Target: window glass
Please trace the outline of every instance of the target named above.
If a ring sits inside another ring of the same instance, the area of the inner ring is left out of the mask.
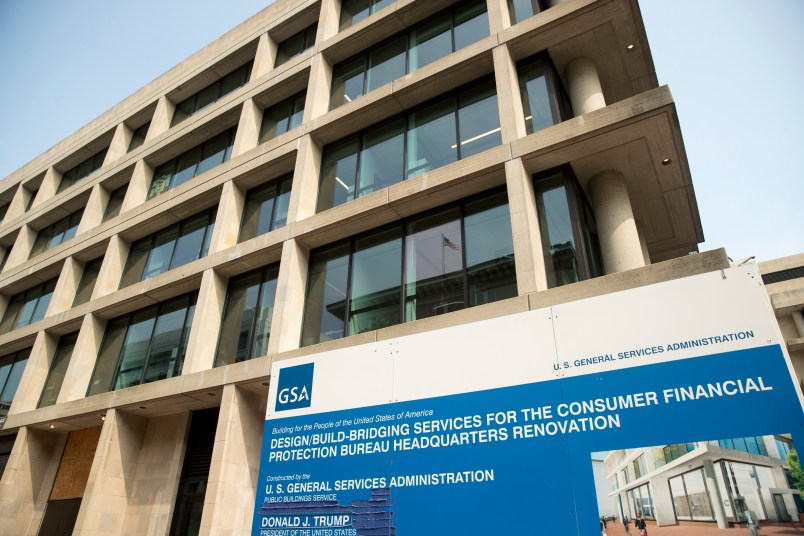
[[[143,144],[145,140],[148,130],[150,126],[150,121],[134,130],[127,150],[129,152],[137,148]]]
[[[714,521],[714,515],[709,497],[704,480],[703,470],[699,469],[685,474],[684,473],[683,478],[690,507],[691,519],[698,521]]]
[[[110,193],[106,209],[102,221],[104,222],[115,217],[119,214],[124,200],[128,185],[126,184]]]
[[[306,97],[306,91],[304,91],[294,96],[294,101],[292,114],[289,122],[288,131],[301,125],[302,121]]]
[[[274,67],[278,67],[294,57],[300,54],[314,45],[317,28],[317,22],[309,27],[294,35],[279,44],[277,50],[277,55]]]
[[[457,149],[455,115],[455,102],[451,98],[429,106],[410,115],[407,143],[407,179],[453,162],[457,160]]]
[[[359,188],[358,196],[362,196],[402,181],[404,172],[404,134],[405,122],[403,118],[367,131],[364,135],[360,165]]]
[[[289,119],[292,114],[293,98],[283,101],[269,108],[264,111],[259,140],[260,144],[288,131],[289,125]]]
[[[400,294],[402,259],[402,227],[396,227],[389,230],[384,231],[356,240],[352,263],[351,295],[349,317],[349,334],[351,335],[386,327],[400,323]]]
[[[22,375],[28,360],[30,349],[0,358],[0,416],[7,415],[17,390]]]
[[[148,353],[147,366],[144,377],[144,383],[164,379],[176,375],[176,367],[181,347],[182,335],[188,310],[188,298],[183,298],[165,304],[160,308],[159,315],[156,319]]]
[[[251,68],[250,62],[249,64],[242,66],[221,79],[219,98],[222,98],[245,84],[248,80]]]
[[[85,303],[89,301],[95,286],[102,262],[103,258],[99,258],[85,264],[85,266],[79,283],[73,303],[73,307]]]
[[[460,130],[460,158],[466,158],[502,144],[496,90],[492,81],[488,83],[464,92],[459,95],[458,123]]]
[[[166,191],[170,188],[170,183],[174,173],[176,164],[176,160],[172,160],[156,168],[149,190],[148,197],[149,199]]]
[[[520,87],[525,117],[526,129],[529,134],[538,131],[555,124],[553,115],[545,70],[545,65],[541,62],[537,62],[524,69],[520,74]]]
[[[174,226],[158,233],[155,237],[149,252],[145,267],[140,280],[146,280],[170,270],[170,264],[175,247],[176,241],[179,235],[179,226]]]
[[[176,171],[172,179],[171,188],[174,188],[182,184],[195,176],[198,163],[201,157],[201,151],[202,147],[198,146],[184,153],[178,157]]]
[[[327,148],[323,158],[318,197],[318,210],[322,211],[354,199],[359,143],[358,139],[354,138]]]
[[[268,343],[270,334],[276,294],[278,273],[278,268],[273,268],[268,270],[264,277],[264,280],[260,291],[259,302],[255,324],[253,340],[249,356],[251,358],[267,355]]]
[[[136,313],[132,316],[123,345],[119,368],[114,386],[115,390],[121,389],[139,384],[142,376],[142,370],[144,366],[156,318],[156,306],[142,312]]]
[[[14,329],[17,317],[25,301],[25,297],[24,293],[13,295],[10,299],[3,316],[2,322],[0,322],[0,333],[6,333]]]
[[[508,0],[509,12],[512,26],[540,12],[541,10],[538,0]]]
[[[292,177],[287,176],[271,182],[248,192],[244,212],[244,217],[240,235],[240,241],[244,241],[268,232],[282,226],[286,223]]]
[[[464,308],[463,271],[462,241],[459,208],[456,207],[414,220],[408,224],[406,242],[406,278],[405,294],[406,322],[445,313]]]
[[[409,60],[411,72],[427,65],[453,52],[451,28],[452,22],[452,16],[448,13],[430,21],[425,25],[416,28],[410,32]]]
[[[561,178],[556,177],[538,184],[538,190],[536,196],[540,232],[544,254],[549,288],[560,286],[579,281],[580,277],[576,247],[566,187]]]
[[[365,61],[365,57],[362,55],[354,59],[337,65],[333,73],[332,87],[331,91],[330,108],[335,108],[352,101],[364,93]]]
[[[34,201],[35,200],[39,190],[39,188],[30,191],[30,197],[28,197],[26,205],[25,212],[29,211],[33,205]]]
[[[201,160],[196,171],[194,176],[198,175],[224,162],[227,150],[231,144],[229,138],[230,132],[227,131],[204,143],[203,146]]]
[[[404,35],[400,36],[381,46],[370,51],[369,56],[369,63],[366,84],[366,92],[372,91],[406,74],[406,39]]]
[[[262,276],[261,271],[232,279],[229,284],[226,305],[221,323],[220,336],[216,354],[215,367],[242,361],[247,359],[251,336],[253,330]]]
[[[210,213],[203,213],[182,223],[181,230],[181,236],[178,237],[172,259],[171,260],[170,269],[192,262],[208,254],[204,247],[205,243],[205,237],[210,225]]]
[[[468,281],[469,307],[517,296],[513,243],[509,209],[503,192],[492,197],[478,201],[467,203],[464,223],[466,252],[466,266]]]
[[[88,391],[87,396],[109,391],[115,376],[118,361],[125,339],[128,322],[128,317],[122,317],[108,322],[106,328],[102,345],[98,357]]]
[[[43,252],[53,248],[74,237],[83,214],[83,208],[67,217],[61,219],[51,225],[40,230],[32,248],[29,259]]]
[[[371,0],[343,0],[341,6],[339,30],[342,30],[359,22],[369,16]]]
[[[60,339],[51,364],[39,402],[38,407],[43,407],[55,404],[62,385],[63,381],[77,338],[77,333],[63,336]]]
[[[454,33],[455,51],[459,50],[489,35],[489,26],[487,10],[487,6],[485,0],[479,0],[463,5],[455,11]]]
[[[342,245],[319,253],[311,257],[302,338],[302,346],[342,338],[344,333],[346,309],[347,283],[349,259],[348,255],[349,251],[348,245]]]
[[[141,280],[152,244],[152,238],[150,237],[137,241],[131,245],[127,259],[126,265],[121,279],[120,288],[124,288]]]
[[[93,172],[100,168],[106,155],[108,148],[104,149],[90,157],[71,169],[63,173],[62,178],[57,189],[57,194],[87,177]]]

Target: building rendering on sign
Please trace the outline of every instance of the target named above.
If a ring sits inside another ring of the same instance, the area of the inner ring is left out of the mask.
[[[673,98],[667,86],[659,86],[636,0],[410,0],[279,0],[152,82],[0,182],[0,534],[250,534],[272,362],[465,324],[729,268],[725,251],[698,253],[703,233]],[[773,302],[794,351],[801,351],[801,292],[783,287]]]

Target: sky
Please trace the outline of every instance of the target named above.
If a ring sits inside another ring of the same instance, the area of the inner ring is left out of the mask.
[[[723,247],[735,262],[753,255],[760,261],[804,252],[804,166],[795,163],[796,154],[804,149],[804,106],[801,101],[804,85],[804,3],[800,0],[773,0],[761,3],[751,0],[642,0],[640,4],[659,82],[670,86],[677,108],[706,241],[698,247],[702,251]],[[0,0],[0,118],[0,175],[2,179],[230,29],[268,5],[266,0],[150,0],[124,1],[94,0]]]

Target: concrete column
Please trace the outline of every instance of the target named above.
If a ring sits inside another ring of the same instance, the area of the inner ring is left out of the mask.
[[[322,0],[316,38],[316,43],[318,44],[336,35],[339,31],[339,25],[341,6],[341,0]]]
[[[128,504],[120,534],[129,536],[152,535],[168,535],[171,523],[181,475],[182,465],[190,419],[189,411],[147,419],[147,424],[142,443],[133,480],[134,484],[128,497]]]
[[[793,311],[792,316],[796,329],[798,333],[798,337],[800,338],[804,337],[804,315],[802,315],[802,311]]]
[[[118,160],[126,154],[133,134],[133,131],[123,123],[119,123],[116,128],[111,142],[104,159],[103,166],[108,165]]]
[[[238,156],[257,146],[259,133],[261,125],[263,113],[262,109],[254,103],[253,99],[248,99],[243,104],[233,146],[232,155],[234,157]]]
[[[493,55],[502,141],[504,145],[527,134],[517,72],[515,62],[506,44],[493,48]]]
[[[20,229],[15,241],[8,256],[4,270],[21,264],[28,260],[32,248],[37,236],[38,231],[27,225],[23,225]]]
[[[35,535],[38,531],[66,442],[67,434],[58,434],[24,427],[19,429],[16,440],[0,483],[0,535]]]
[[[271,71],[274,66],[277,48],[277,44],[267,33],[263,33],[259,38],[250,80],[255,80]]]
[[[148,419],[110,408],[106,415],[74,530],[74,534],[91,534],[95,536],[121,536],[129,501],[135,486],[140,451],[142,448]]]
[[[110,240],[100,268],[95,286],[91,295],[91,299],[93,300],[112,293],[118,289],[129,250],[130,244],[124,240],[118,235],[113,235]]]
[[[621,174],[614,171],[605,171],[594,176],[589,184],[605,270],[607,274],[616,273],[640,267],[645,265],[641,246],[632,211],[628,190]]]
[[[8,247],[0,245],[0,274],[6,266],[3,264],[3,260],[7,254],[8,254],[11,247],[12,246],[8,246]],[[0,307],[0,310],[2,310],[2,307]]]
[[[170,101],[166,96],[162,96],[157,102],[156,108],[149,128],[146,137],[149,140],[165,132],[169,129],[175,109],[175,104]]]
[[[244,207],[245,199],[245,192],[232,181],[227,181],[223,186],[210,243],[209,254],[213,254],[233,246],[237,244]]]
[[[219,275],[212,269],[208,269],[203,273],[186,353],[182,374],[185,375],[213,368],[216,349],[226,295],[228,279]]]
[[[72,257],[68,257],[64,262],[45,316],[50,316],[64,312],[71,308],[80,279],[83,272],[83,266]]]
[[[521,159],[506,162],[505,168],[506,174],[506,181],[512,230],[517,278],[517,287],[519,295],[548,289],[544,257],[542,250],[539,222],[532,179]]]
[[[92,189],[89,198],[86,203],[79,225],[76,231],[76,236],[96,227],[101,224],[106,206],[109,198],[109,193],[99,184],[95,184]]]
[[[90,314],[84,317],[82,323],[71,358],[66,370],[64,379],[57,400],[57,405],[67,402],[84,398],[86,395],[102,341],[106,325],[106,321]]]
[[[300,343],[304,309],[305,291],[309,258],[309,251],[294,239],[284,241],[280,266],[272,323],[271,335],[268,345],[268,355],[299,348]]]
[[[266,403],[265,399],[253,392],[241,389],[232,384],[224,386],[209,476],[209,482],[201,524],[200,535],[237,534],[247,534],[251,528],[255,499],[255,486],[258,476]]]
[[[0,319],[2,319],[5,314],[6,310],[7,307],[10,300],[10,296],[9,295],[0,293]]]
[[[712,504],[717,524],[719,529],[728,529],[729,525],[726,518],[719,486],[716,479],[714,466],[712,460],[703,460],[703,468],[708,490],[710,491]]]
[[[17,189],[10,203],[3,221],[7,223],[19,217],[24,214],[31,192],[21,185]]]
[[[315,214],[316,209],[322,153],[322,147],[309,135],[305,135],[297,141],[297,153],[288,211],[288,224],[296,222]]]
[[[644,226],[637,220],[636,225],[643,257],[644,265],[647,266],[651,264],[649,252],[645,236],[644,230]]]
[[[49,167],[46,173],[31,205],[32,209],[40,204],[56,195],[56,191],[62,177],[61,173],[53,167]]]
[[[9,415],[30,411],[36,409],[57,345],[59,337],[47,334],[44,330],[37,333],[37,334],[33,345],[18,388],[9,411]]]
[[[332,76],[332,66],[326,58],[321,54],[316,54],[312,60],[303,116],[304,123],[324,115],[329,111],[330,91]]]
[[[510,26],[510,17],[507,0],[487,0],[487,9],[489,20],[490,34],[493,35]]]
[[[142,205],[147,199],[147,195],[151,180],[153,176],[154,169],[143,160],[139,160],[135,164],[120,211],[121,214]]]
[[[570,62],[567,66],[565,71],[572,108],[576,117],[604,107],[606,104],[595,64],[589,58],[581,57]]]

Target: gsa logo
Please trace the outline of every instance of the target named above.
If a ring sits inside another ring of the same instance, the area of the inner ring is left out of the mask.
[[[311,403],[314,363],[300,365],[281,369],[279,373],[277,397],[275,407],[275,411],[280,411],[310,407]]]

